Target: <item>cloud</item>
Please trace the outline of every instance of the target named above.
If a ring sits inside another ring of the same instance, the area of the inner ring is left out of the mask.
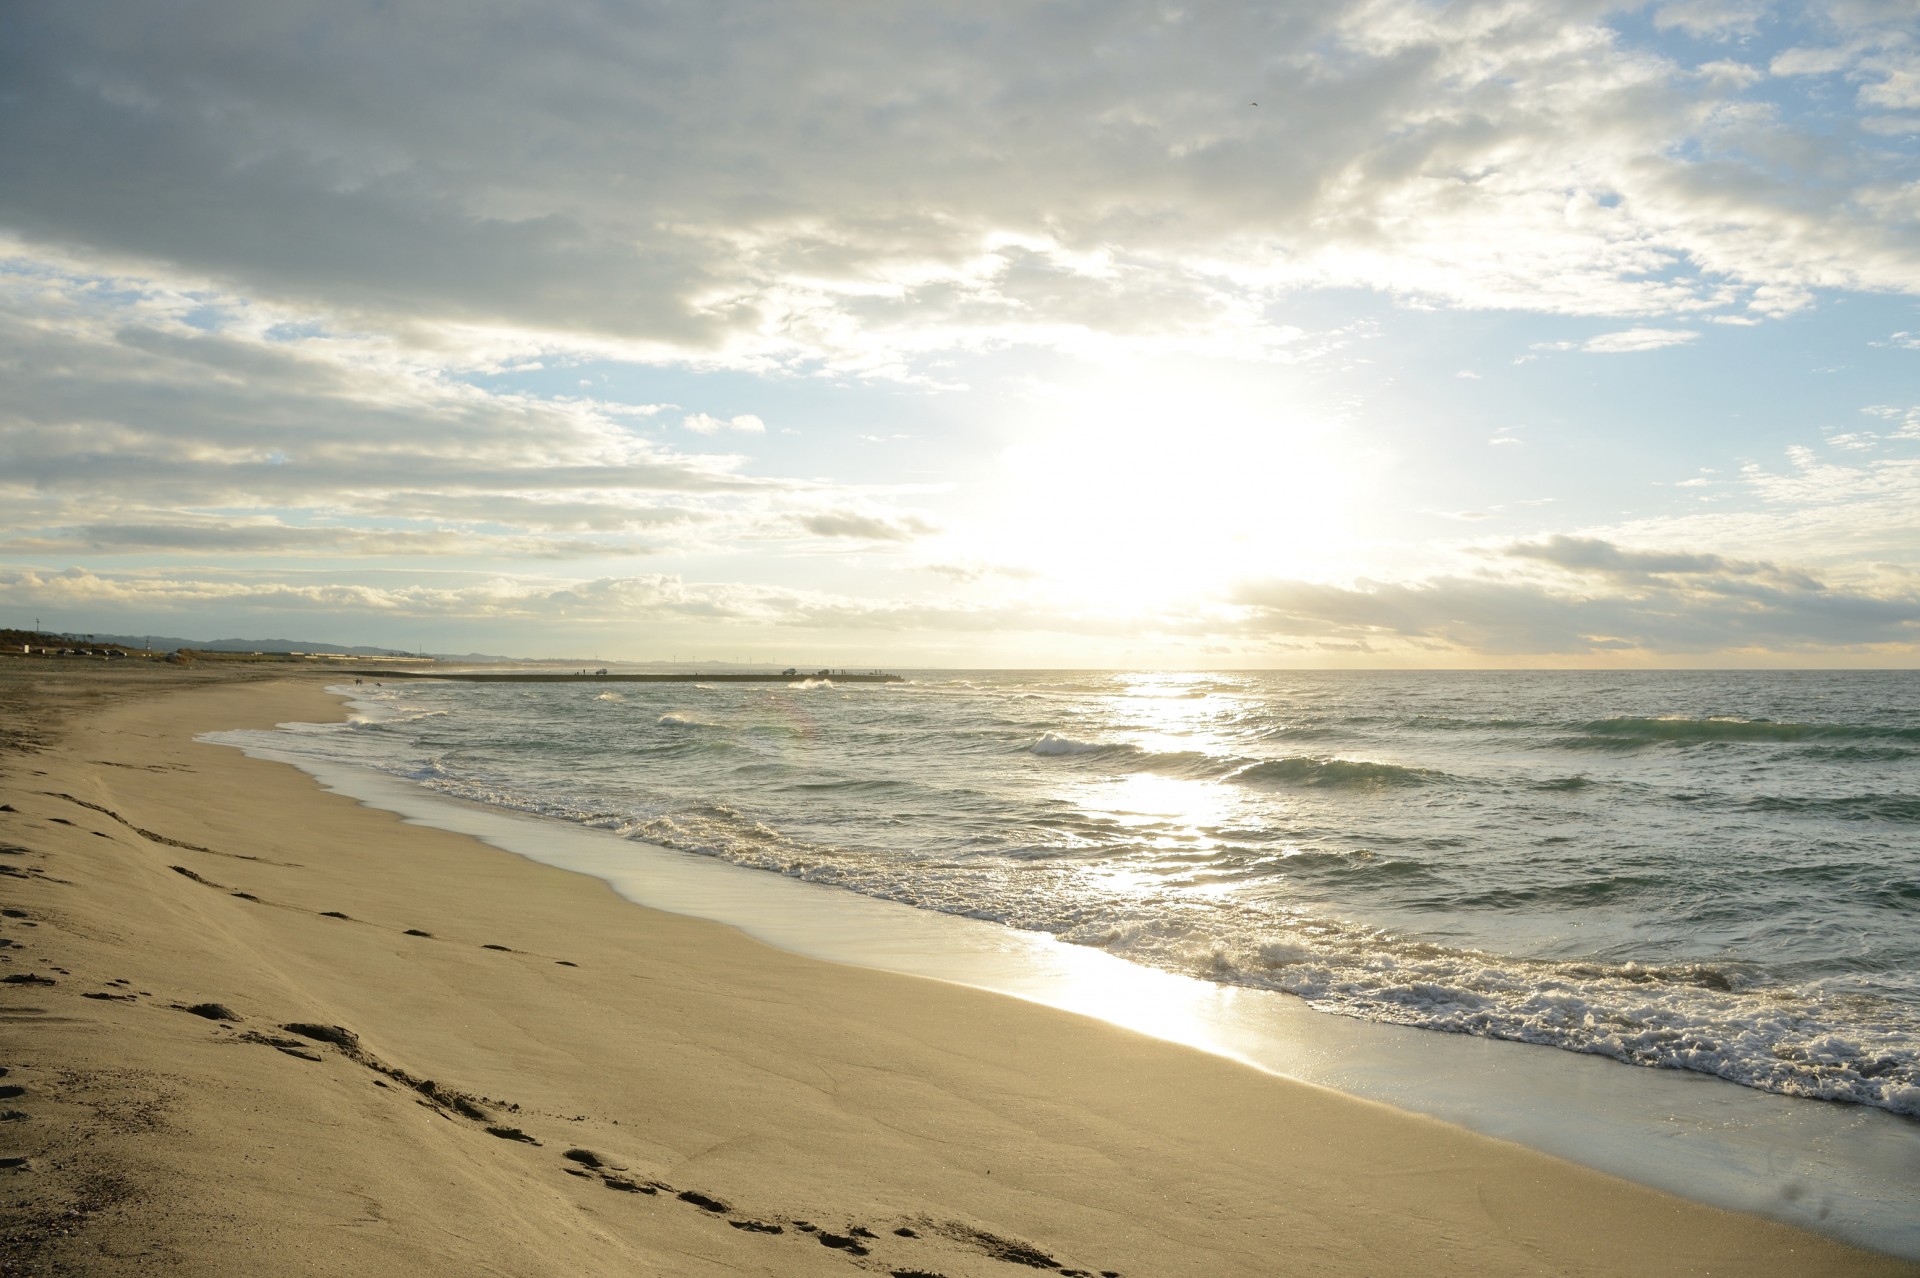
[[[1662,30],[1682,30],[1693,36],[1713,38],[1752,33],[1767,6],[1763,0],[1674,0],[1657,8],[1653,15],[1656,28]]]
[[[1766,78],[1766,72],[1752,65],[1728,59],[1723,59],[1701,64],[1695,68],[1695,74],[1703,77],[1717,89],[1746,89]]]
[[[1415,583],[1360,582],[1353,588],[1278,579],[1241,585],[1233,600],[1248,609],[1249,630],[1291,635],[1318,635],[1386,647],[1409,644],[1432,651],[1570,657],[1628,650],[1665,654],[1898,649],[1909,653],[1920,638],[1920,591],[1911,583],[1884,592],[1839,588],[1794,567],[1687,552],[1628,549],[1599,539],[1558,537],[1543,543],[1516,543],[1492,552],[1495,559],[1521,565],[1544,564],[1565,574],[1561,583],[1511,576],[1441,576]]]
[[[80,567],[54,572],[0,569],[0,606],[140,619],[143,625],[165,617],[204,619],[216,615],[243,626],[251,619],[275,617],[297,626],[303,616],[356,626],[359,631],[447,622],[489,627],[563,625],[622,637],[639,617],[655,628],[689,626],[708,636],[715,622],[748,629],[759,636],[813,632],[976,635],[1021,631],[1120,637],[1131,633],[1139,621],[1011,604],[974,605],[934,600],[863,600],[827,593],[739,583],[690,582],[672,573],[559,580],[502,575],[470,579],[454,585],[410,581],[402,585],[281,580],[267,574],[98,573]]]
[[[1690,551],[1632,548],[1596,538],[1560,538],[1489,548],[1485,574],[1445,574],[1410,582],[1360,581],[1350,586],[1282,579],[1245,581],[1213,609],[1161,615],[1063,609],[1043,597],[975,603],[936,599],[866,599],[766,585],[691,582],[673,573],[559,580],[499,575],[440,581],[411,577],[399,584],[286,579],[267,573],[98,572],[0,569],[0,606],[133,619],[219,616],[239,625],[275,616],[292,625],[303,614],[372,633],[398,625],[571,626],[573,633],[622,634],[640,616],[654,629],[725,624],[768,638],[820,633],[901,636],[904,643],[951,643],[961,635],[1077,635],[1091,642],[1252,643],[1272,651],[1367,654],[1433,662],[1528,657],[1554,660],[1689,655],[1734,660],[1802,653],[1902,659],[1920,653],[1920,573],[1888,571],[1873,587],[1840,585],[1791,565]],[[933,569],[965,584],[995,570],[944,566]]]
[[[495,557],[547,559],[642,555],[655,552],[643,543],[514,535],[494,535],[458,530],[402,530],[290,525],[271,520],[245,523],[203,520],[190,522],[98,524],[48,530],[45,534],[0,539],[0,552],[44,556],[156,553],[236,555],[288,555],[300,557]]]
[[[1692,78],[1585,0],[1440,11],[1423,0],[1372,0],[1190,12],[1150,2],[983,13],[952,0],[874,14],[858,7],[543,4],[509,0],[483,23],[420,4],[368,11],[216,0],[183,14],[124,0],[16,13],[0,56],[0,218],[34,259],[148,274],[448,350],[473,340],[753,367],[779,363],[908,378],[933,353],[1009,345],[1284,354],[1300,337],[1272,317],[1273,302],[1302,287],[1369,287],[1419,302],[1582,315],[1676,315],[1803,306],[1815,288],[1920,289],[1920,242],[1881,157],[1825,144],[1816,127],[1756,108],[1731,70]],[[1850,74],[1875,110],[1902,111],[1914,92],[1897,12],[1862,20],[1845,7],[1777,18],[1800,43],[1774,61],[1776,74]],[[1757,9],[1727,0],[1681,0],[1655,10],[1656,27],[1719,39],[1749,29]]]
[[[1020,581],[1036,580],[1039,575],[1034,569],[1015,565],[947,562],[926,564],[924,570],[957,582],[968,583],[996,577]]]
[[[937,531],[924,521],[915,517],[885,517],[853,511],[842,510],[817,513],[801,517],[798,523],[808,532],[819,537],[852,538],[879,541],[910,541]]]
[[[764,434],[766,429],[764,422],[758,416],[749,414],[739,415],[726,419],[719,419],[704,413],[686,416],[681,424],[687,429],[699,434],[712,435],[727,431],[755,434]]]
[[[1605,354],[1637,353],[1690,343],[1699,336],[1697,331],[1642,327],[1598,335],[1579,342],[1567,341],[1535,344],[1531,349]]]
[[[794,517],[858,498],[854,488],[748,477],[738,455],[679,451],[660,442],[645,428],[663,406],[499,392],[463,379],[464,370],[377,337],[290,330],[277,312],[258,314],[236,301],[230,314],[206,315],[205,298],[180,298],[149,282],[121,277],[104,305],[93,280],[45,272],[25,277],[0,275],[0,548],[17,556],[164,554],[201,557],[577,559],[717,548],[738,539],[790,534]],[[725,425],[750,436],[759,419],[742,414]],[[921,526],[902,515],[889,526],[913,535]]]
[[[1888,137],[1907,137],[1920,133],[1920,115],[1882,115],[1878,116],[1865,116],[1860,119],[1860,127],[1869,134]]]
[[[1824,588],[1804,573],[1788,573],[1767,563],[1733,561],[1714,554],[1632,550],[1598,538],[1555,535],[1539,543],[1521,542],[1506,546],[1501,553],[1511,558],[1536,561],[1579,575],[1603,576],[1618,584],[1644,586],[1660,578],[1705,576],[1777,578],[1799,589],[1816,590]]]

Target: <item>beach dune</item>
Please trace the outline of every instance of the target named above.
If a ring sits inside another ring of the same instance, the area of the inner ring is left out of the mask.
[[[1691,1203],[1501,1142],[1009,997],[790,956],[717,924],[637,908],[601,884],[328,795],[303,773],[192,739],[214,729],[340,717],[318,679],[79,678],[29,687],[17,671],[11,714],[65,712],[38,749],[0,755],[2,1065],[6,1274],[810,1275],[1523,1274],[1915,1274],[1915,1267],[1768,1221]]]

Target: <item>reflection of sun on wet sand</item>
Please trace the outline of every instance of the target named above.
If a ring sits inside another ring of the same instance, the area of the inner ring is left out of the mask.
[[[1704,1208],[1449,1127],[1253,1072],[1233,1063],[1008,998],[788,956],[714,924],[637,909],[600,884],[324,794],[302,773],[190,740],[201,730],[338,716],[317,682],[192,680],[186,691],[141,686],[139,672],[115,672],[54,690],[52,705],[74,707],[36,750],[0,756],[1,991],[6,1029],[0,1101],[5,1273],[878,1274],[917,1276],[1347,1273],[1913,1273],[1915,1269],[1767,1222]],[[44,715],[17,685],[0,689],[8,713]]]

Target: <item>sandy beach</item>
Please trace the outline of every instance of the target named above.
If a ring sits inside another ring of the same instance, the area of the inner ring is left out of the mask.
[[[329,795],[302,772],[192,739],[209,730],[341,717],[324,677],[11,665],[0,671],[0,871],[7,875],[0,953],[4,1274],[945,1275],[1597,1274],[1917,1274],[1920,1268],[1768,1221],[1692,1203],[1485,1137],[1009,997],[790,956],[716,924],[637,908],[602,884]]]

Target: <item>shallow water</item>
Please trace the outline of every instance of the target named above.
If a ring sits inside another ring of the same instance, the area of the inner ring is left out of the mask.
[[[278,749],[379,770],[440,794],[592,826],[641,841],[915,906],[1041,933],[1212,983],[1294,994],[1316,1009],[1377,1021],[1539,1043],[1646,1065],[1694,1070],[1771,1091],[1920,1115],[1920,675],[1905,672],[1120,674],[924,673],[905,685],[508,685],[411,682],[355,687],[356,721],[274,734]]]

